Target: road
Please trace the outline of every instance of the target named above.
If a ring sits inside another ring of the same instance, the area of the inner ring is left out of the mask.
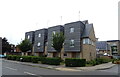
[[[63,75],[66,77],[69,75],[69,77],[74,76],[72,77],[76,77],[74,75],[78,76],[79,77],[79,76],[86,77],[86,76],[89,77],[89,76],[92,77],[96,75],[96,76],[101,75],[101,77],[103,77],[103,76],[107,77],[107,75],[109,75],[108,77],[116,77],[118,73],[118,67],[117,65],[110,69],[103,70],[89,71],[81,71],[77,72],[73,71],[74,72],[66,71],[60,71],[49,69],[48,69],[37,67],[30,66],[17,63],[12,62],[8,61],[10,62],[2,60],[2,74],[3,76],[7,75],[11,76],[10,75],[13,77],[12,75],[16,76],[15,75],[19,76],[22,75],[22,77],[25,76],[29,77],[26,75],[32,76],[45,77],[49,76],[49,77],[53,75],[55,76],[56,75],[61,76],[62,74],[62,77],[63,77]],[[114,75],[116,76],[113,76]]]

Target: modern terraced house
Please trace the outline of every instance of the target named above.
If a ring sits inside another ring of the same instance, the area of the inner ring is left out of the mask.
[[[89,61],[90,60],[95,59],[96,57],[96,40],[93,24],[89,24],[88,21],[89,20],[84,20],[86,21],[79,21],[68,23],[64,25],[59,25],[51,27],[47,28],[49,29],[44,29],[36,30],[34,34],[34,32],[27,32],[25,36],[30,40],[32,40],[32,42],[34,45],[34,53],[37,53],[37,55],[47,55],[49,57],[60,57],[61,54],[61,58],[84,58]],[[65,40],[63,45],[64,45],[61,51],[62,52],[57,53],[57,52],[52,46],[52,34],[57,32],[58,33],[63,32],[65,37]]]

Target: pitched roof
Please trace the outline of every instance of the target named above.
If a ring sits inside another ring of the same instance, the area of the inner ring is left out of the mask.
[[[83,22],[81,23],[88,24],[88,20],[83,20],[85,21],[81,21]]]
[[[96,44],[96,49],[103,50],[107,50],[105,49],[110,50],[110,45],[107,44],[107,41],[97,41]]]
[[[93,26],[93,24],[87,24],[86,23],[85,28],[83,32],[82,37],[89,37],[90,31],[92,30]]]

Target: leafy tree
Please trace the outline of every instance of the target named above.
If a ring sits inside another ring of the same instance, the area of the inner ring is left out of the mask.
[[[32,45],[28,39],[24,39],[24,41],[23,39],[21,43],[17,45],[19,49],[23,52],[26,52],[32,49]]]
[[[52,46],[56,51],[61,52],[62,47],[63,49],[63,44],[65,39],[64,35],[61,31],[60,33],[56,33],[52,35]],[[60,56],[61,58],[61,55]]]
[[[9,52],[11,52],[11,46],[6,38],[4,37],[2,40],[2,53]]]

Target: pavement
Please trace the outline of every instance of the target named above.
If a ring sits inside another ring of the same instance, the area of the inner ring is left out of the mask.
[[[117,64],[112,64],[112,62],[107,63],[94,66],[86,67],[65,67],[65,65],[54,66],[54,65],[38,64],[36,63],[23,62],[17,61],[8,60],[4,59],[5,61],[17,63],[21,64],[35,67],[39,67],[43,68],[56,70],[63,71],[89,71],[98,70],[102,70],[111,68]]]

